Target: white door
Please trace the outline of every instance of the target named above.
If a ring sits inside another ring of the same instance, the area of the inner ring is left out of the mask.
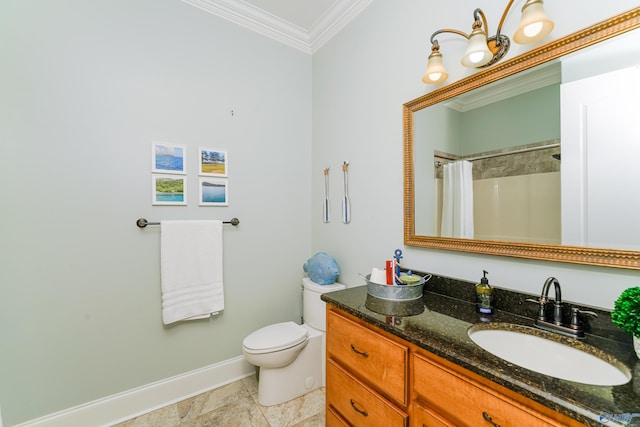
[[[568,83],[561,85],[561,135],[562,229],[562,244],[607,248],[640,249],[640,65]]]

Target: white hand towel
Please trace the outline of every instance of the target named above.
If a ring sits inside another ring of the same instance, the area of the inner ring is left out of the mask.
[[[163,323],[168,324],[178,321],[205,318],[224,309],[222,246],[222,222],[214,220],[194,220],[192,221],[161,221],[161,267],[162,313]]]

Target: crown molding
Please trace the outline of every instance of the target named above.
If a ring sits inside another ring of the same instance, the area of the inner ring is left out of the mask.
[[[343,28],[374,0],[337,0],[332,7],[319,18],[308,32],[304,29],[252,5],[242,0],[182,0],[183,2],[198,8],[265,36],[310,54],[316,51]]]
[[[459,95],[455,98],[444,103],[448,107],[460,112],[464,112],[519,95],[537,89],[561,82],[561,68],[559,62],[543,68],[520,73],[512,78],[507,78],[484,87],[478,88],[473,91]]]
[[[309,35],[311,52],[314,53],[355,18],[367,7],[371,4],[373,0],[337,0],[330,9],[327,10],[309,30]]]

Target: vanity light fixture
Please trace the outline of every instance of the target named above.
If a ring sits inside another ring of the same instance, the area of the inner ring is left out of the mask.
[[[435,36],[442,33],[452,33],[460,35],[468,39],[468,46],[461,60],[462,65],[466,67],[477,68],[487,67],[497,62],[505,56],[510,46],[510,39],[501,33],[502,26],[514,0],[510,0],[503,13],[495,35],[487,37],[488,27],[485,15],[480,8],[474,9],[474,21],[471,34],[467,34],[461,31],[453,29],[440,29],[431,35],[432,52],[429,56],[427,68],[422,80],[426,84],[438,84],[449,78],[443,64],[438,41]],[[520,24],[513,37],[514,41],[519,44],[528,44],[536,42],[544,38],[553,30],[554,24],[547,16],[543,7],[543,0],[526,0],[521,10],[522,14]]]

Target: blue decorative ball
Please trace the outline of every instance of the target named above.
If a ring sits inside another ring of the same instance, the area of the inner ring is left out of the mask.
[[[321,285],[326,285],[333,284],[340,272],[338,265],[334,258],[323,252],[319,252],[310,258],[303,266],[304,271],[307,273],[309,278],[314,282]]]

